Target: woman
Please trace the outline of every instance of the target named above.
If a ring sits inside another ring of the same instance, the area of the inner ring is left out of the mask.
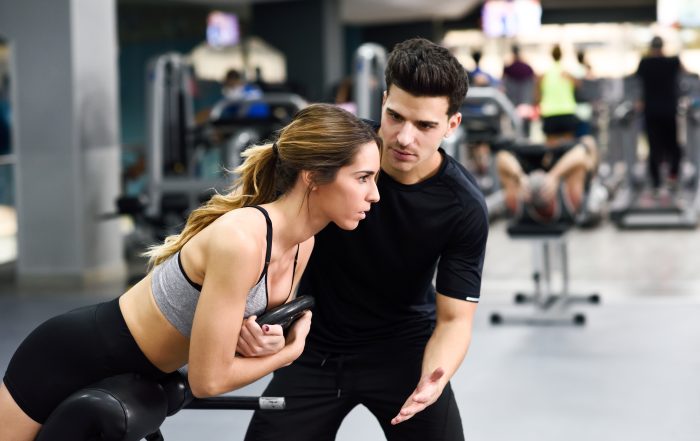
[[[330,105],[317,104],[300,111],[272,145],[255,146],[247,151],[237,184],[228,194],[217,195],[190,215],[182,232],[148,251],[154,269],[126,293],[112,301],[75,310],[44,322],[23,341],[11,360],[0,388],[0,440],[33,440],[53,409],[69,394],[100,379],[125,372],[136,372],[156,379],[189,363],[189,383],[195,397],[213,396],[242,387],[291,362],[302,353],[312,314],[307,313],[297,321],[284,339],[280,326],[258,327],[253,316],[289,300],[310,256],[315,234],[331,221],[344,229],[355,229],[378,196],[375,178],[379,170],[380,140],[371,128],[346,111]]]

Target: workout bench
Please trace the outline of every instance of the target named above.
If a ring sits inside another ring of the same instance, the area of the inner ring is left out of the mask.
[[[497,312],[490,315],[491,323],[495,325],[506,324],[549,325],[584,325],[586,321],[585,315],[579,312],[567,314],[566,308],[573,303],[585,303],[596,304],[600,303],[600,296],[596,293],[577,295],[570,293],[569,286],[568,252],[566,240],[566,234],[572,225],[567,223],[542,224],[526,223],[513,223],[507,229],[508,235],[513,239],[530,241],[533,245],[533,265],[532,276],[534,283],[534,291],[530,293],[517,292],[515,296],[515,304],[521,304],[532,303],[535,307],[535,313],[530,315],[506,316]],[[559,250],[561,257],[561,292],[552,292],[552,256],[555,250]]]
[[[164,441],[160,428],[165,419],[183,409],[217,409],[280,410],[285,408],[286,403],[284,397],[250,397],[229,395],[200,399],[193,396],[187,380],[187,369],[184,367],[169,374],[159,381],[147,379],[135,374],[123,374],[107,378],[73,393],[57,406],[39,432],[36,441],[70,440],[75,441],[138,441],[144,438],[148,441]],[[310,296],[299,296],[291,301],[267,311],[256,319],[259,324],[279,324],[285,330],[306,311],[313,307],[314,299]]]
[[[183,409],[259,409],[272,410],[285,409],[285,398],[233,396],[229,395],[202,399],[194,398],[188,385],[186,371],[182,370],[173,372],[160,382],[146,379],[136,374],[123,374],[104,379],[92,385],[77,391],[64,400],[52,413],[37,436],[36,441],[51,441],[62,440],[85,441],[138,441],[144,438],[148,441],[165,441],[159,429],[166,417],[174,414]]]

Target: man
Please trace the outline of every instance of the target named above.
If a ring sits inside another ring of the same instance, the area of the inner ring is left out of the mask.
[[[506,95],[511,101],[516,108],[517,112],[523,118],[523,128],[525,136],[528,137],[530,132],[530,124],[534,114],[534,100],[535,74],[531,66],[523,60],[520,54],[520,49],[518,45],[513,45],[511,48],[513,56],[511,63],[504,67],[502,77],[503,89]]]
[[[464,435],[456,400],[448,382],[465,357],[471,338],[472,323],[478,300],[488,226],[488,218],[483,197],[469,172],[438,148],[443,138],[448,137],[461,123],[460,107],[468,87],[464,69],[447,50],[423,39],[412,39],[398,44],[389,56],[385,73],[386,83],[379,134],[383,140],[382,172],[377,180],[381,198],[355,232],[349,234],[337,228],[326,228],[316,236],[316,245],[298,292],[316,298],[312,328],[303,356],[291,365],[276,372],[264,395],[286,396],[287,410],[254,413],[246,440],[333,440],[343,419],[357,404],[364,404],[377,418],[388,440],[464,440]],[[431,284],[437,268],[436,287]]]
[[[500,150],[496,157],[496,166],[504,196],[506,207],[510,215],[519,221],[544,224],[556,222],[573,223],[583,208],[587,179],[597,165],[597,146],[590,134],[577,139],[572,136],[557,138],[556,142],[551,141],[541,146],[524,146],[510,150]]]
[[[660,169],[661,163],[668,159],[670,168],[668,180],[672,190],[676,188],[682,153],[677,138],[677,111],[679,95],[678,84],[683,68],[678,56],[663,56],[663,41],[660,37],[656,36],[651,39],[649,55],[640,60],[636,74],[640,78],[642,87],[642,100],[637,106],[643,109],[645,126],[649,145],[648,165],[654,191],[659,191],[661,184],[661,178]]]
[[[482,52],[477,50],[472,53],[472,57],[474,61],[475,65],[475,69],[468,73],[468,77],[470,82],[473,86],[486,87],[494,87],[498,86],[498,80],[494,77],[482,69],[481,70],[480,64],[482,56]]]
[[[524,89],[526,87],[532,90],[535,77],[532,67],[523,60],[520,55],[520,49],[518,45],[513,45],[511,48],[513,58],[511,63],[504,67],[502,76],[504,83],[507,81],[514,83],[514,85]],[[522,90],[514,91],[509,91],[507,84],[506,87],[506,94],[516,107],[521,104],[532,104],[533,97],[531,95],[531,90],[526,91]]]

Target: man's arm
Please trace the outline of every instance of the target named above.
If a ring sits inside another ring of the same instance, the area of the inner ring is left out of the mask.
[[[438,293],[436,297],[437,317],[436,327],[425,349],[422,368],[421,378],[416,388],[406,401],[396,417],[390,422],[395,425],[409,419],[416,414],[435,402],[440,396],[444,388],[457,370],[466,355],[471,339],[473,318],[478,304],[442,295]]]
[[[643,58],[638,65],[637,69],[633,75],[636,76],[638,83],[638,88],[643,89],[644,76],[643,72],[644,58]],[[644,99],[644,95],[641,90],[634,102],[634,107],[635,111],[640,113],[644,111],[645,103]]]

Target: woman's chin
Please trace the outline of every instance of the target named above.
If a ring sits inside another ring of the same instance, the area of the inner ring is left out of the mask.
[[[358,220],[346,220],[343,222],[336,222],[336,225],[340,228],[344,230],[349,231],[356,229],[359,225],[360,221]]]

